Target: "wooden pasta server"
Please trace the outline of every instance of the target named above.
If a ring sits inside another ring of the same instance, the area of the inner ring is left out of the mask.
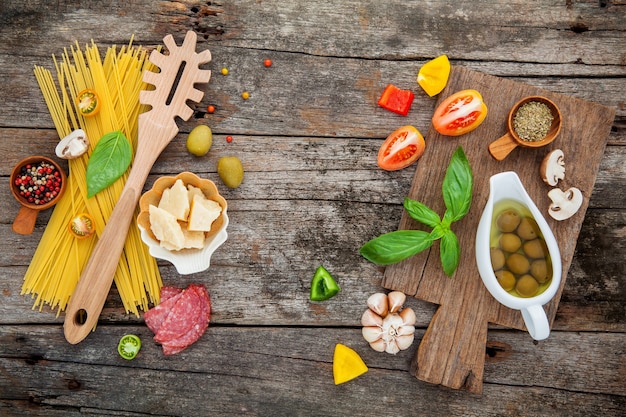
[[[186,34],[182,47],[178,47],[170,34],[163,39],[169,53],[166,55],[156,50],[151,53],[149,60],[160,69],[159,73],[146,71],[143,76],[144,82],[154,85],[155,89],[140,91],[140,102],[152,108],[138,117],[138,142],[136,156],[128,178],[120,197],[87,264],[82,272],[80,279],[67,307],[64,325],[64,334],[69,343],[76,344],[83,340],[96,325],[110,289],[133,215],[147,177],[154,163],[164,149],[179,131],[175,117],[188,120],[194,112],[187,104],[187,99],[198,103],[203,97],[203,92],[195,88],[195,84],[208,83],[212,72],[198,68],[211,60],[210,50],[195,53],[197,37],[194,32],[190,31]]]

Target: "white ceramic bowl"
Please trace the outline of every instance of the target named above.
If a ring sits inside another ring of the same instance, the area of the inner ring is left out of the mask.
[[[184,172],[174,177],[162,177],[157,180],[150,191],[146,192],[140,199],[140,213],[137,221],[142,240],[149,248],[149,253],[156,258],[169,261],[174,265],[178,273],[183,275],[201,272],[209,268],[211,257],[215,250],[225,242],[228,236],[226,231],[229,221],[227,213],[227,202],[218,192],[217,188],[213,182],[207,179],[202,179],[194,174],[188,172]],[[148,208],[150,204],[158,204],[163,190],[172,186],[177,179],[181,179],[185,185],[191,184],[201,189],[207,197],[219,203],[222,208],[222,214],[214,221],[215,229],[207,234],[204,247],[200,249],[184,249],[177,251],[173,251],[163,248],[150,230]]]

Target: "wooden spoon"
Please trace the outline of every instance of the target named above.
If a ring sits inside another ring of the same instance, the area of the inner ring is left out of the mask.
[[[197,35],[190,30],[186,35],[182,46],[178,48],[171,34],[163,38],[170,55],[164,55],[155,49],[150,56],[150,61],[161,69],[158,73],[146,71],[143,76],[143,81],[155,85],[155,90],[143,90],[140,94],[140,103],[152,106],[150,110],[139,115],[137,152],[128,179],[117,203],[82,274],[68,305],[64,325],[65,337],[69,343],[76,344],[83,340],[96,325],[110,289],[136,206],[148,175],[154,163],[164,149],[179,131],[175,118],[177,116],[186,121],[194,112],[186,103],[187,99],[198,103],[202,98],[203,92],[194,88],[194,83],[208,83],[211,74],[210,70],[201,70],[199,66],[211,60],[210,50],[205,50],[199,54],[195,53]]]

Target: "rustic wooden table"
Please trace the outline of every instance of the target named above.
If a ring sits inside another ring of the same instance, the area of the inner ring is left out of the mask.
[[[626,407],[626,279],[624,275],[626,207],[626,5],[623,0],[540,1],[514,2],[488,1],[236,1],[84,1],[4,0],[0,6],[0,61],[2,109],[0,116],[0,174],[5,185],[0,190],[0,416],[152,415],[157,416],[257,415],[434,416],[619,416]],[[386,173],[376,166],[376,154],[384,138],[399,125],[412,124],[426,134],[436,100],[425,95],[414,80],[421,64],[444,52],[455,65],[615,108],[615,116],[549,340],[534,342],[526,332],[493,326],[489,327],[481,395],[417,380],[408,370],[437,306],[411,297],[406,303],[417,312],[416,342],[396,356],[374,352],[361,337],[360,318],[369,295],[382,290],[383,270],[358,255],[358,247],[374,236],[397,229],[415,168]],[[210,270],[189,276],[180,276],[168,262],[158,262],[164,283],[182,287],[194,281],[207,285],[213,301],[212,324],[200,341],[179,355],[164,357],[141,318],[125,314],[115,287],[111,290],[96,331],[78,345],[67,344],[62,332],[63,314],[32,309],[33,299],[20,293],[23,277],[51,213],[40,214],[33,235],[15,235],[10,228],[19,207],[7,187],[11,168],[23,157],[40,152],[51,156],[58,137],[33,74],[35,64],[52,68],[52,57],[73,44],[125,45],[134,34],[134,42],[152,49],[169,33],[180,43],[188,29],[199,33],[199,49],[211,49],[213,76],[196,111],[154,165],[147,187],[159,176],[189,170],[219,183],[215,162],[222,155],[238,155],[247,171],[241,188],[221,191],[229,203],[229,239],[213,256]],[[368,373],[344,385],[332,384],[332,354],[337,342],[355,348],[369,367]],[[376,100],[388,82],[415,91],[416,99],[406,119],[376,107]],[[314,270],[323,263],[343,288],[337,297],[323,303],[310,303],[307,295]],[[194,158],[185,151],[186,134],[197,124],[208,124],[214,131],[214,146],[206,157]],[[126,333],[138,334],[144,343],[138,358],[127,362],[115,352],[119,338]],[[205,112],[209,103],[217,105],[214,115]],[[273,67],[262,67],[265,58],[273,59]],[[218,74],[222,66],[230,69],[228,77]],[[250,91],[250,100],[241,100],[241,91]]]

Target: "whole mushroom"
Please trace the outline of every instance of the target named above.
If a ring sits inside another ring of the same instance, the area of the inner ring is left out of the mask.
[[[373,349],[379,352],[385,352],[396,355],[400,350],[405,350],[413,344],[416,318],[414,311],[410,308],[401,309],[406,299],[405,294],[399,291],[394,291],[388,294],[380,293],[376,293],[369,297],[367,301],[368,308],[362,316],[361,322],[363,326],[362,333],[365,339]]]

